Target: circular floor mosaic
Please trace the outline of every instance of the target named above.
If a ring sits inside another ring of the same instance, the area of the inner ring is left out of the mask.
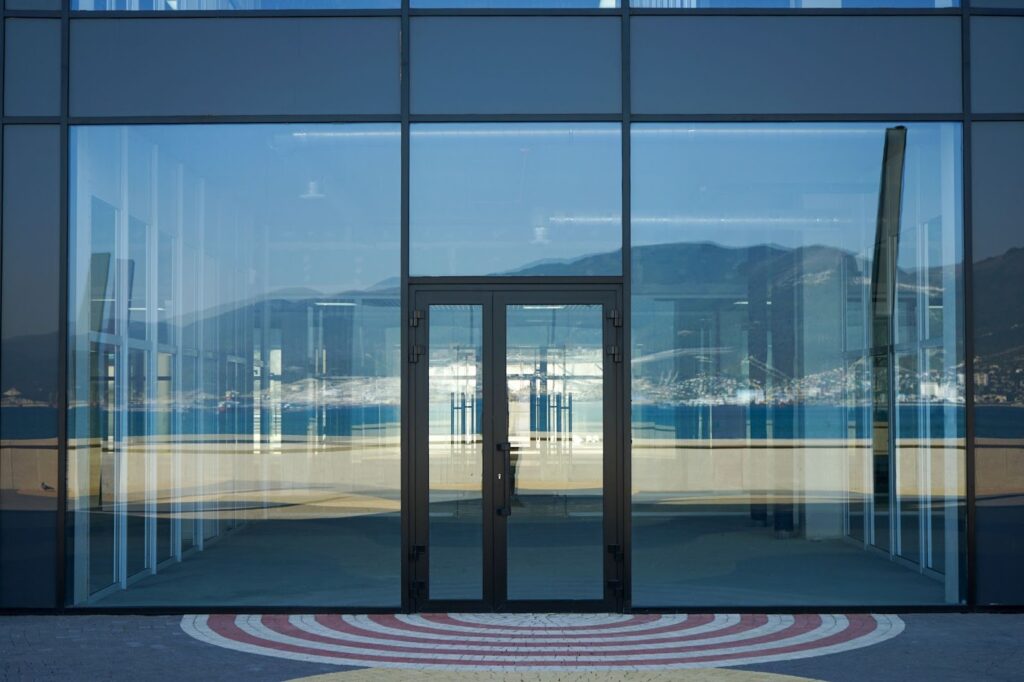
[[[310,662],[377,668],[464,670],[575,670],[711,668],[744,665],[824,655],[873,645],[898,635],[905,626],[897,616],[864,614],[802,614],[798,615],[726,614],[675,615],[547,614],[398,614],[388,615],[186,615],[180,624],[185,632],[201,641],[240,651]]]

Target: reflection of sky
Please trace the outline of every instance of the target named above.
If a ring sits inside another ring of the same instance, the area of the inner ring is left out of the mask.
[[[411,275],[480,275],[505,273],[545,260],[574,259],[584,255],[618,250],[621,243],[621,145],[619,124],[529,123],[521,124],[425,124],[412,126],[410,160],[410,193]]]
[[[75,253],[123,251],[123,246],[97,241],[98,229],[92,230],[90,200],[103,202],[136,222],[157,228],[166,244],[184,245],[180,275],[188,282],[204,277],[215,284],[204,288],[203,310],[285,291],[330,295],[348,290],[368,288],[399,275],[400,195],[400,136],[397,124],[355,124],[351,125],[264,125],[90,126],[73,128],[71,141],[72,223],[77,241]],[[190,313],[187,299],[181,312]]]
[[[72,0],[72,9],[93,10],[271,10],[294,9],[353,9],[400,8],[400,0]],[[955,7],[959,5],[958,0],[633,0],[630,6],[642,8],[729,8],[733,7],[768,8],[862,8],[883,7],[906,8],[934,8]],[[619,0],[410,0],[412,8],[614,8],[620,5]]]
[[[107,10],[182,11],[205,10],[217,11],[228,10],[292,10],[315,9],[396,9],[401,7],[401,0],[72,0],[72,9],[81,10]]]
[[[883,148],[886,124],[815,124],[634,124],[632,128],[632,244],[636,246],[683,242],[708,242],[734,248],[772,243],[787,248],[815,245],[828,246],[869,258],[874,245]],[[960,136],[957,124],[908,124],[907,148],[901,225],[904,233],[938,218],[949,235],[959,226],[960,205],[959,194]]]

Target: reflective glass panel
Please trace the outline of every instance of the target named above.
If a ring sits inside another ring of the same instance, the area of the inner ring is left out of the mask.
[[[478,600],[483,598],[483,408],[483,307],[478,305],[434,305],[429,307],[429,373],[428,378],[429,428],[429,598],[434,599],[465,599]]]
[[[566,8],[589,9],[612,9],[620,7],[620,0],[410,0],[410,6],[414,8],[520,8],[524,9],[535,8]]]
[[[507,312],[506,384],[508,408],[509,465],[508,469],[507,588],[508,599],[600,599],[603,595],[603,470],[604,454],[603,307],[599,305],[508,305]]]
[[[58,450],[60,375],[55,359],[59,356],[61,241],[60,197],[61,189],[61,135],[57,125],[6,125],[3,130],[3,158],[2,249],[0,255],[3,300],[0,309],[0,479],[0,608],[52,608],[54,604],[58,555],[56,546],[59,475]]]
[[[398,605],[400,598],[399,312],[400,138],[398,125],[76,126],[70,137],[69,448],[68,479],[70,602],[82,606],[245,605]]]
[[[1024,604],[1024,539],[1019,529],[1024,528],[1024,276],[1024,129],[1024,122],[984,122],[972,127],[973,244],[974,422],[974,443],[976,498],[975,526],[977,549],[976,574],[978,602],[986,604]]]
[[[621,137],[619,124],[518,123],[514,124],[422,124],[412,126],[410,160],[410,272],[412,276],[479,275],[616,275],[621,273]]]
[[[636,124],[632,132],[632,443],[633,603],[637,605],[960,604],[964,594],[964,391],[962,329],[961,135],[958,123],[836,124]]]
[[[855,9],[888,8],[906,9],[929,8],[937,9],[959,7],[959,0],[630,0],[630,6],[634,8],[714,9],[738,8],[775,9]]]
[[[401,7],[401,0],[71,0],[71,9],[76,10],[109,11],[171,11],[284,10],[307,9],[396,9]]]

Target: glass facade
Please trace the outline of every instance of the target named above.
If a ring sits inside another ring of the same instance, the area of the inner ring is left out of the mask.
[[[530,276],[557,275],[621,275],[621,128],[618,124],[516,123],[510,124],[417,124],[410,129],[410,276],[497,275]]]
[[[401,5],[401,0],[70,0],[72,10],[99,11],[227,11],[235,10],[244,11],[267,10],[302,10],[329,9],[333,10],[356,9],[398,9]]]
[[[862,9],[884,8],[907,9],[936,9],[960,7],[960,0],[630,0],[630,6],[634,8],[697,9],[717,9],[740,8],[765,9]]]
[[[1016,0],[244,0],[0,0],[4,27],[0,312],[0,608],[395,611],[870,608],[1021,606],[1024,464],[1018,351],[1024,119],[1019,106],[1021,4]]]
[[[642,605],[958,603],[962,598],[964,466],[962,312],[961,142],[958,124],[842,124],[636,124],[632,131],[632,462],[633,604]]]
[[[77,605],[237,604],[258,599],[263,603],[396,605],[400,598],[399,308],[400,136],[396,125],[331,125],[88,126],[72,128],[70,144],[69,408],[68,486],[70,601]]]

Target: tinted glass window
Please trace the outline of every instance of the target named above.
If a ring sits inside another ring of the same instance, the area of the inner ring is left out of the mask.
[[[61,25],[58,19],[26,19],[7,19],[5,26],[4,67],[4,112],[10,116],[20,116],[59,115],[61,103],[60,91],[61,79]]]
[[[72,533],[69,566],[74,578],[69,598],[75,605],[274,604],[398,605],[400,596],[399,449],[399,277],[400,137],[397,125],[200,125],[73,128],[71,135],[69,446],[68,506]]]
[[[410,60],[411,64],[410,105],[414,114],[573,114],[618,113],[622,106],[620,45],[622,25],[617,17],[599,16],[460,16],[456,17],[416,16],[410,23]]]
[[[397,8],[401,6],[400,0],[71,0],[72,8],[78,10],[116,11],[135,10],[144,11],[251,10],[337,9]]]
[[[973,109],[977,113],[1015,113],[1024,111],[1024,17],[975,16],[971,18],[971,84]]]
[[[978,599],[980,603],[1024,604],[1024,586],[1018,578],[1024,571],[1024,546],[1018,540],[1024,521],[1024,339],[1024,225],[1024,122],[975,123],[972,134],[973,176],[973,276],[975,376],[975,434],[977,581]]]
[[[3,171],[2,342],[0,349],[0,557],[0,607],[55,607],[56,535],[58,474],[57,457],[59,371],[60,193],[60,127],[41,125],[4,127]]]
[[[944,8],[959,7],[959,0],[630,0],[631,7],[638,8],[716,9],[735,8],[780,9],[856,9],[879,8]]]
[[[863,604],[958,603],[962,598],[964,468],[961,269],[960,128],[955,124],[640,124],[632,131],[632,369],[633,603],[637,605]]]
[[[399,114],[400,20],[396,17],[249,17],[213,20],[201,17],[115,18],[95,16],[70,23],[70,107],[72,116],[275,115]]]
[[[663,114],[698,113],[704,114],[831,113],[843,116],[862,113],[885,114],[892,111],[954,113],[962,109],[960,17],[947,15],[935,16],[729,16],[707,15],[677,16],[634,16],[631,22],[631,99],[634,113]],[[859,50],[853,58],[850,45],[862,45],[869,35],[873,50]],[[665,65],[686,65],[669,69]]]
[[[613,9],[620,6],[619,0],[410,0],[411,7],[416,8],[566,8],[591,9]]]
[[[524,124],[425,124],[412,126],[410,162],[410,268],[412,276],[462,275],[616,275],[621,273],[621,145],[619,124],[530,123]]]

